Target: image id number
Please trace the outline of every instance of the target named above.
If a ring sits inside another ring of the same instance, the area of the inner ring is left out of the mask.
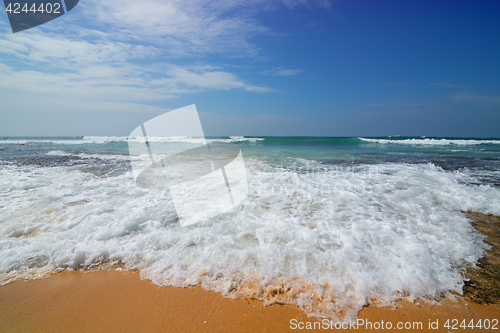
[[[26,13],[30,12],[35,13],[49,13],[60,14],[60,7],[61,7],[60,3],[54,3],[54,5],[51,3],[43,3],[37,8],[34,3],[29,9],[27,4],[24,4],[23,9],[19,3],[17,3],[11,4],[10,2],[6,9],[6,11],[10,14],[19,14],[23,12]]]

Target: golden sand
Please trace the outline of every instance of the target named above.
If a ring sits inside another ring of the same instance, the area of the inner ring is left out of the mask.
[[[169,287],[158,287],[148,280],[141,280],[138,272],[114,271],[74,271],[56,274],[48,278],[28,281],[17,281],[0,287],[0,332],[182,332],[214,331],[219,332],[276,332],[295,331],[291,327],[313,327],[326,326],[317,318],[309,318],[296,306],[274,304],[266,307],[263,302],[249,299],[226,299],[222,295],[196,287],[183,288]],[[445,332],[458,330],[448,330],[443,326],[448,318],[467,322],[487,319],[492,320],[500,318],[500,308],[492,305],[483,305],[461,301],[447,301],[435,304],[401,302],[394,307],[379,308],[374,306],[365,307],[359,314],[359,319],[375,322],[390,322],[395,327],[397,323],[422,322],[422,332],[428,331],[429,322],[439,321],[439,329],[432,332]],[[365,330],[364,326],[352,331],[361,332],[373,331],[381,333],[381,329]],[[478,332],[477,328],[458,331]],[[320,331],[337,331],[331,329]]]
[[[488,237],[484,240],[492,246],[479,263],[477,268],[468,270],[465,276],[471,279],[464,288],[464,298],[439,302],[414,302],[401,301],[390,307],[366,306],[358,315],[361,325],[357,327],[343,324],[345,329],[335,330],[335,323],[316,318],[308,318],[304,312],[297,307],[268,301],[264,302],[245,298],[227,299],[220,294],[197,287],[180,288],[172,287],[158,287],[148,280],[141,280],[138,272],[115,271],[66,271],[43,279],[15,282],[0,286],[0,332],[162,332],[263,332],[314,331],[306,329],[315,327],[321,331],[386,332],[390,322],[393,331],[446,332],[495,332],[500,330],[500,308],[498,301],[500,278],[500,221],[498,217],[467,213],[473,221],[473,226]],[[483,327],[487,322],[490,329]]]

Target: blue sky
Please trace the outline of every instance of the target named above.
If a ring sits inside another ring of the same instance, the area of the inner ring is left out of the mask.
[[[197,106],[206,135],[271,135],[370,136],[401,135],[500,137],[500,3],[493,1],[385,1],[227,0],[223,1],[189,0],[177,1],[81,0],[78,6],[60,18],[38,27],[14,34],[10,30],[5,10],[0,16],[0,136],[47,135],[127,135],[139,124],[166,111],[192,104]]]

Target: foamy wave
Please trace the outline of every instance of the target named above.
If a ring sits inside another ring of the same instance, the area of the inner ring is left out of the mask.
[[[252,143],[265,140],[262,138],[251,138],[240,136],[229,137],[228,139],[222,138],[206,138],[208,139],[183,136],[174,136],[170,137],[147,137],[148,142],[171,143],[180,143],[203,144],[213,142],[232,142],[230,143],[239,142],[252,142]],[[145,142],[146,139],[143,137],[130,137],[127,141],[136,142]]]
[[[85,136],[82,138],[70,140],[49,138],[47,139],[26,139],[18,140],[14,139],[4,140],[0,140],[0,145],[5,144],[34,144],[38,143],[47,144],[53,143],[54,144],[71,145],[94,144],[105,144],[115,142],[125,142],[130,141],[143,142],[146,140],[142,137],[135,138],[133,137],[122,137],[114,136],[110,137],[104,136]],[[184,143],[203,144],[207,142],[249,142],[253,143],[264,140],[264,138],[259,138],[239,136],[230,137],[226,139],[224,138],[207,138],[207,139],[183,136],[176,137],[148,137],[148,141],[153,142],[178,143]]]
[[[95,154],[81,153],[77,154],[65,152],[60,150],[54,150],[46,153],[46,155],[53,156],[58,156],[65,157],[69,156],[76,157],[84,159],[90,159],[113,160],[118,160],[127,161],[131,159],[139,159],[137,158],[145,159],[145,157],[141,157],[125,155],[105,154]]]
[[[418,145],[470,145],[493,144],[500,144],[500,140],[484,140],[462,139],[414,139],[403,139],[399,140],[395,139],[380,139],[362,138],[358,138],[363,141],[368,142],[384,144],[395,144]]]
[[[49,144],[73,145],[90,144],[104,144],[114,142],[126,141],[128,137],[108,137],[86,136],[82,138],[68,139],[62,139],[51,138],[43,139],[23,139],[19,140],[15,139],[4,140],[0,140],[0,144],[38,144],[36,143]]]
[[[251,142],[256,142],[266,140],[263,138],[258,138],[239,136],[231,136],[229,140],[232,140],[229,142],[246,142],[244,141]]]
[[[321,172],[301,173],[273,166],[261,160],[247,160],[249,191],[248,199],[233,211],[219,216],[208,222],[184,228],[179,226],[171,198],[164,191],[138,189],[130,172],[113,177],[102,178],[71,168],[59,167],[47,168],[32,166],[20,168],[8,165],[0,166],[0,193],[6,193],[0,212],[0,281],[7,282],[20,277],[32,278],[62,269],[77,269],[118,265],[127,269],[140,269],[142,276],[157,284],[178,286],[197,285],[223,293],[229,297],[253,297],[264,301],[295,304],[311,315],[332,317],[353,316],[365,305],[377,301],[389,302],[401,297],[438,299],[449,291],[460,293],[463,285],[462,271],[468,265],[473,265],[481,256],[485,247],[480,234],[476,232],[461,210],[500,215],[500,188],[474,184],[474,175],[445,171],[431,164],[387,164],[353,167],[339,172],[335,166],[322,166]]]
[[[59,150],[53,150],[55,151],[50,151],[46,153],[46,155],[53,156],[71,156],[72,154]]]

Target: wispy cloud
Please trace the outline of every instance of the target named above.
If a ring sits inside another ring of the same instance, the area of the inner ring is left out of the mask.
[[[161,51],[156,47],[152,45],[145,45],[111,41],[105,39],[81,40],[72,39],[62,34],[55,34],[51,33],[45,34],[37,32],[28,32],[21,34],[4,34],[0,40],[0,53],[12,56],[28,65],[32,65],[44,68],[51,67],[57,68],[72,69],[82,66],[100,64],[118,64],[122,65],[133,60],[142,59],[161,54]]]
[[[264,71],[262,74],[263,75],[282,76],[290,76],[297,75],[303,72],[303,70],[299,69],[287,69],[280,67],[278,68],[276,68]]]
[[[194,56],[206,53],[216,53],[237,56],[256,56],[259,52],[259,48],[249,41],[254,35],[264,34],[276,34],[270,28],[258,22],[254,17],[258,12],[279,10],[280,8],[319,7],[330,8],[330,1],[326,0],[254,0],[250,2],[243,0],[146,0],[138,2],[133,0],[89,0],[82,4],[82,8],[87,15],[97,17],[98,23],[112,27],[117,38],[125,40],[138,40],[142,42],[150,42],[164,46],[164,51],[170,55],[179,57]]]
[[[330,1],[314,0],[257,0],[250,2],[242,0],[145,0],[140,2],[129,0],[111,0],[107,1],[89,0],[83,2],[65,19],[16,34],[8,32],[0,33],[0,98],[4,105],[16,105],[14,98],[28,94],[41,105],[49,99],[59,98],[67,103],[92,106],[98,103],[111,109],[122,108],[128,110],[158,110],[154,105],[159,102],[189,94],[212,90],[240,90],[255,93],[277,92],[277,90],[260,83],[251,82],[237,74],[237,68],[230,66],[216,66],[199,61],[211,53],[228,60],[235,57],[261,57],[261,50],[250,40],[257,35],[275,35],[272,29],[255,20],[257,13],[287,8],[330,7]],[[277,68],[273,75],[286,76],[300,74],[300,70]],[[124,107],[123,103],[130,103],[133,107]],[[182,57],[182,65],[175,63]]]
[[[8,90],[16,90],[20,92],[29,92],[33,97],[37,94],[72,98],[80,100],[145,102],[171,99],[177,97],[181,94],[196,93],[210,89],[221,90],[239,89],[254,92],[272,92],[271,88],[246,83],[234,74],[222,71],[200,71],[196,72],[180,67],[172,67],[168,70],[168,74],[158,79],[151,79],[152,73],[138,71],[133,68],[118,68],[110,66],[88,66],[74,72],[46,73],[40,71],[28,70],[17,71],[6,65],[0,65],[0,85],[4,92]]]
[[[449,88],[466,88],[466,86],[465,85],[457,84],[446,82],[438,82],[434,83],[429,83],[429,86],[439,86]]]
[[[151,81],[155,84],[170,87],[172,87],[172,92],[179,88],[193,89],[214,89],[219,90],[242,89],[254,92],[267,92],[274,91],[273,89],[263,86],[257,86],[246,83],[233,74],[228,72],[220,71],[207,71],[201,70],[195,71],[191,71],[185,68],[179,67],[171,67],[168,71],[169,76],[170,77]]]
[[[160,46],[165,54],[176,57],[191,57],[211,53],[222,53],[240,56],[254,56],[258,54],[258,48],[249,42],[249,39],[257,34],[264,34],[270,32],[270,29],[258,23],[250,16],[242,16],[230,15],[231,6],[217,6],[217,2],[199,1],[169,1],[147,0],[138,2],[131,0],[116,0],[104,1],[90,0],[81,5],[84,11],[88,16],[97,16],[98,23],[103,25],[107,28],[112,27],[115,31],[115,39],[123,41],[139,41],[143,43],[150,43]]]
[[[388,101],[380,102],[368,103],[364,106],[375,107],[396,108],[404,108],[419,107],[428,106],[432,104],[428,102],[412,101],[399,100],[396,100],[392,101]]]
[[[455,102],[469,102],[477,104],[483,106],[492,107],[496,107],[500,106],[500,95],[483,95],[470,92],[462,92],[451,96],[451,100]]]
[[[422,112],[421,110],[411,109],[398,109],[394,110],[374,111],[363,111],[359,113],[359,116],[365,118],[387,117],[396,116],[401,116],[413,114],[418,114]]]

